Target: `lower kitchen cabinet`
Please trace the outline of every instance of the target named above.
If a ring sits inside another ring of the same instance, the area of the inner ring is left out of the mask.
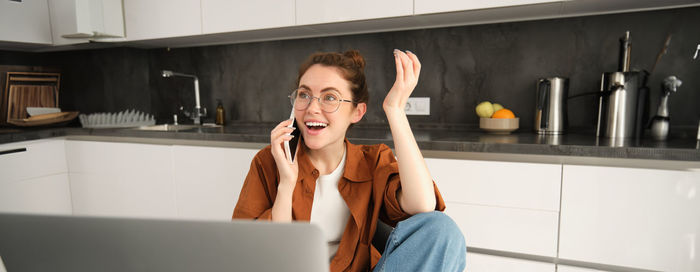
[[[65,157],[65,143],[63,139],[48,139],[43,140],[20,142],[0,145],[0,169],[0,212],[48,214],[57,214],[68,215],[72,213],[70,188]]]
[[[559,259],[570,260],[658,271],[672,271],[681,272],[700,271],[700,259],[697,254],[700,243],[700,172],[645,169],[565,165],[563,172]]]
[[[159,145],[86,141],[70,141],[66,142],[66,155],[70,177],[73,210],[75,215],[131,217],[166,218],[177,218],[175,187],[173,183],[171,146]]]
[[[551,164],[463,160],[427,158],[426,163],[447,205],[446,212],[458,225],[465,236],[467,246],[495,250],[551,257],[555,257],[557,253],[557,237],[561,175],[561,164]]]
[[[475,205],[447,202],[445,211],[457,224],[462,231],[468,247],[473,247],[551,257],[556,256],[558,216],[557,212],[544,211]]]
[[[65,141],[62,139],[48,139],[43,140],[19,142],[0,145],[0,177],[0,181],[16,181],[64,173],[68,173],[65,157]]]
[[[67,141],[66,145],[74,214],[79,215],[218,220],[230,220],[232,214],[252,159],[259,150],[234,148],[124,143],[89,141]]]
[[[67,173],[46,176],[22,180],[0,180],[0,212],[21,213],[45,214],[72,215],[71,195],[68,176]]]
[[[515,271],[522,272],[555,272],[555,265],[552,263],[541,262],[505,257],[468,252],[466,259],[466,267],[464,271],[473,272],[511,272]]]
[[[230,220],[241,189],[253,158],[259,150],[248,149],[188,146],[173,146],[173,169],[177,200],[177,210],[179,218],[192,219],[221,220],[225,221]]]

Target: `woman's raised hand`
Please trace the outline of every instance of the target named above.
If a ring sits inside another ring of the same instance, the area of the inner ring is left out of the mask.
[[[290,164],[286,157],[283,145],[283,142],[291,140],[294,136],[289,135],[295,128],[288,127],[293,120],[289,119],[278,124],[271,132],[271,151],[276,163],[280,177],[280,183],[285,183],[290,186],[296,184],[298,173],[298,164],[296,158],[292,164]]]
[[[396,67],[396,79],[394,84],[387,95],[383,103],[383,107],[385,111],[390,110],[398,110],[403,111],[407,101],[417,84],[421,68],[421,64],[416,55],[409,51],[403,52],[395,48],[394,52]]]

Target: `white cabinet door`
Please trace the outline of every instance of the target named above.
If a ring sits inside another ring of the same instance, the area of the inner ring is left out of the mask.
[[[280,27],[294,26],[295,22],[295,0],[260,0],[256,1],[240,0],[202,0],[202,32],[204,34],[262,29]]]
[[[96,35],[101,36],[120,37],[124,37],[124,20],[122,2],[121,0],[92,0],[88,1],[74,0],[50,0],[49,6],[51,21],[51,27],[54,45],[64,45],[71,44],[86,43],[93,39],[99,40]]]
[[[83,17],[80,22],[77,15],[79,12],[76,8],[76,1],[68,0],[49,0],[52,36],[54,46],[55,45],[63,45],[83,43],[89,42],[89,39],[85,38],[67,38],[61,37],[65,34],[72,34],[86,24],[89,24],[89,19],[86,23]]]
[[[297,25],[319,24],[325,23],[351,21],[403,16],[409,16],[413,14],[413,1],[409,0],[388,0],[384,1],[360,0],[350,2],[338,0],[296,0],[296,21]]]
[[[38,0],[8,1],[0,1],[0,41],[42,44],[52,45],[51,27],[50,25],[48,4],[47,0]]]
[[[134,217],[165,218],[176,218],[177,213],[176,209],[175,190],[172,175],[172,158],[170,146],[160,145],[84,141],[74,141],[68,140],[66,144],[66,154],[70,176],[74,214],[79,215]]]
[[[202,33],[201,8],[200,0],[124,0],[124,13],[126,33],[126,39],[130,41],[137,40],[164,38],[185,36],[198,35]]]
[[[659,271],[700,271],[700,259],[697,254],[700,241],[700,172],[566,165],[563,172],[561,223],[559,257],[564,259]]]
[[[46,176],[24,180],[16,180],[12,181],[4,180],[0,180],[0,212],[24,213],[72,215],[71,195],[69,181],[67,172],[53,175]]]
[[[461,11],[492,8],[498,8],[503,7],[524,5],[544,3],[555,2],[560,2],[564,0],[471,0],[467,1],[459,0],[414,0],[415,6],[415,14],[424,14],[431,13],[450,12]]]
[[[561,165],[555,164],[515,163],[507,162],[460,160],[427,158],[426,163],[447,205],[446,212],[455,220],[465,236],[468,247],[474,247],[552,257],[556,257],[559,202],[561,175]]]
[[[486,249],[552,257],[556,257],[557,240],[558,212],[553,212],[488,206],[482,205],[469,205],[458,203],[447,202],[445,212],[455,221],[465,237],[467,246]]]
[[[259,150],[249,149],[187,146],[173,146],[173,162],[174,176],[177,193],[177,202],[178,216],[185,219],[230,220],[242,186],[249,169],[252,159]]]
[[[555,272],[555,265],[552,263],[548,263],[526,260],[475,253],[467,252],[466,267],[464,271],[475,272],[511,272],[515,271],[522,272]]]
[[[551,211],[559,211],[559,198],[561,178],[561,164],[526,163],[444,159],[426,158],[426,163],[445,200],[467,204],[472,204]]]
[[[65,156],[65,141],[62,139],[50,139],[43,140],[20,142],[0,145],[0,153],[7,153],[0,155],[0,180],[7,181],[16,181],[52,175],[68,173]],[[8,153],[13,150],[17,152]]]
[[[72,214],[71,199],[65,156],[65,141],[60,139],[43,140],[22,142],[0,145],[0,212],[38,213],[47,214]]]

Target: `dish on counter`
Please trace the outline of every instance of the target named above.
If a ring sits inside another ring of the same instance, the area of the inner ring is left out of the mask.
[[[519,128],[519,118],[480,118],[480,128],[485,131],[489,133],[496,134],[509,134]]]
[[[26,110],[29,116],[34,116],[48,114],[53,113],[57,113],[61,112],[61,108],[51,107],[26,107]]]

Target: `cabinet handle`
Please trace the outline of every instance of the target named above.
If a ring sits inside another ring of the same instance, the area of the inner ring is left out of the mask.
[[[4,150],[0,151],[0,155],[12,154],[13,153],[25,152],[28,150],[25,148],[18,148],[16,149]]]

